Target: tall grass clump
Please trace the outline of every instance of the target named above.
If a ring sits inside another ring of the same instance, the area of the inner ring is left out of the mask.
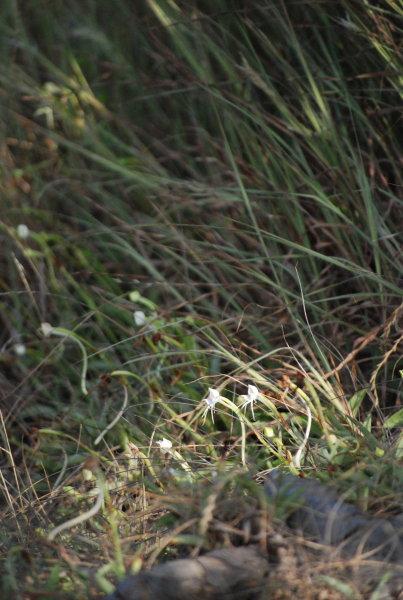
[[[0,535],[4,593],[17,598],[97,596],[110,589],[117,578],[192,547],[194,552],[212,548],[218,539],[210,531],[216,497],[261,496],[244,472],[257,476],[275,467],[335,481],[365,509],[380,510],[399,503],[403,413],[401,402],[402,359],[402,141],[399,132],[402,92],[401,9],[396,2],[228,2],[178,3],[160,0],[100,2],[5,1],[0,21],[1,161],[1,397],[0,401],[2,520]]]

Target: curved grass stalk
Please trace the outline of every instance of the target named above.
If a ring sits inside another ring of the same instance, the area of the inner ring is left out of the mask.
[[[186,473],[191,481],[193,481],[195,476],[189,464],[182,456],[178,451],[173,450],[172,449],[171,454],[179,463],[182,468]]]
[[[311,429],[312,421],[312,414],[309,406],[305,399],[300,394],[300,399],[306,409],[308,418],[307,426],[303,440],[298,449],[292,460],[293,464],[297,469],[301,469],[301,457],[304,450],[307,444],[309,437]],[[297,387],[298,392],[301,391]]]
[[[210,387],[210,397],[206,400],[208,404],[206,408],[204,408],[202,415],[205,419],[208,411],[211,411],[211,415],[214,422],[213,414],[215,409],[215,404],[219,403],[229,408],[238,416],[241,426],[241,434],[242,438],[241,449],[241,459],[242,463],[246,468],[246,437],[245,422],[247,420],[241,410],[231,401],[221,396],[218,390]]]
[[[100,508],[101,509],[104,498],[104,493],[103,484],[98,477],[98,486],[99,492],[96,500],[93,506],[87,511],[61,524],[53,529],[47,536],[49,541],[53,541],[53,540],[58,534],[67,529],[69,529],[87,520],[99,512]]]
[[[119,421],[123,414],[127,406],[128,402],[128,390],[127,386],[123,384],[124,392],[124,400],[121,408],[114,419],[113,420],[99,435],[94,442],[94,445],[97,445],[103,438],[106,433]]]
[[[66,453],[63,448],[63,456],[64,454],[63,460],[63,464],[59,474],[53,486],[52,491],[53,493],[57,490],[60,485],[63,478],[67,469],[68,461],[67,453]]]
[[[231,401],[221,397],[220,398],[219,402],[225,406],[229,408],[238,416],[241,426],[241,457],[242,465],[246,468],[246,435],[245,424],[246,420],[245,416],[239,408]]]
[[[63,337],[71,339],[76,342],[79,346],[82,352],[83,358],[83,364],[80,381],[81,389],[84,395],[88,395],[88,391],[86,387],[86,377],[88,366],[88,360],[86,351],[84,345],[78,336],[73,332],[64,328],[56,327],[51,326],[49,323],[42,323],[41,328],[42,332],[45,337],[52,335]]]

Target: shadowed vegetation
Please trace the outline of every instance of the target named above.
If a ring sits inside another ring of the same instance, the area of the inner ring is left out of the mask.
[[[276,466],[334,482],[365,510],[394,512],[400,504],[403,409],[401,403],[402,359],[402,102],[401,7],[395,1],[254,2],[86,1],[5,0],[0,21],[1,162],[0,277],[1,354],[1,549],[3,593],[20,599],[102,597],[123,574],[171,557],[208,550],[226,541],[210,527],[214,520],[234,523],[232,494],[238,493],[240,512],[265,506],[260,489],[251,479]],[[79,515],[86,519],[57,533],[51,531]],[[209,388],[218,389],[221,398],[208,409]],[[248,384],[257,387],[258,397],[248,396]],[[214,512],[217,497],[226,507]]]

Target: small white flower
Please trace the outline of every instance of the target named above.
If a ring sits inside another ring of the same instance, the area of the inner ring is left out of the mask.
[[[207,414],[210,409],[211,412],[212,420],[214,423],[214,412],[216,403],[220,400],[220,391],[214,388],[209,388],[209,395],[208,397],[204,399],[204,401],[207,405],[203,412],[203,416],[204,422],[206,418]]]
[[[53,328],[49,323],[43,322],[45,323],[41,323],[41,328],[42,333],[45,337],[49,337],[53,332]]]
[[[255,418],[254,415],[254,403],[259,397],[260,393],[258,389],[254,386],[252,385],[248,385],[248,392],[246,395],[242,395],[239,397],[243,399],[243,400],[240,406],[241,409],[246,408],[250,404],[253,419]]]
[[[136,325],[140,327],[146,324],[147,320],[147,318],[144,312],[139,310],[138,311],[134,311],[134,320]]]
[[[18,343],[14,344],[14,353],[18,356],[24,356],[26,353],[26,346],[22,343]]]
[[[171,454],[172,447],[172,443],[169,439],[164,438],[163,439],[156,442],[156,443],[159,447],[161,454]]]
[[[30,234],[29,228],[24,224],[19,224],[17,227],[16,231],[19,238],[24,240],[28,238]]]

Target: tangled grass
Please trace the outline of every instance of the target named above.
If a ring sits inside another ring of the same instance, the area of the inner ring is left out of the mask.
[[[20,599],[101,597],[122,575],[166,558],[204,551],[226,541],[211,529],[213,519],[236,529],[242,511],[219,519],[215,507],[237,493],[241,504],[263,507],[260,488],[250,482],[275,467],[334,481],[366,510],[394,510],[400,503],[403,409],[401,405],[402,291],[402,143],[399,134],[402,83],[401,10],[397,2],[243,2],[176,3],[154,0],[135,2],[7,2],[2,8],[0,85],[3,110],[1,121],[1,321],[1,523],[2,593]],[[217,390],[216,402],[205,403],[210,388]],[[248,386],[254,386],[259,394],[248,400]]]

